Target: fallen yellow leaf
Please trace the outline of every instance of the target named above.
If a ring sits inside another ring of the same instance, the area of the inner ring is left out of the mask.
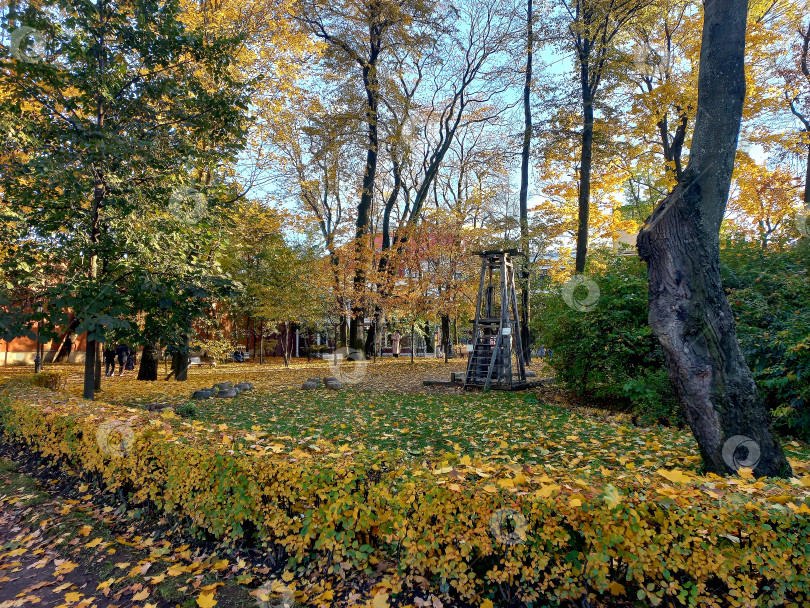
[[[376,594],[373,600],[372,605],[373,608],[388,608],[389,604],[388,600],[390,596],[384,592]]]
[[[673,482],[680,483],[688,483],[692,480],[683,472],[677,469],[668,470],[660,469],[656,472],[660,475]]]
[[[549,485],[545,485],[535,492],[535,497],[540,498],[548,498],[559,490],[561,486],[554,484]]]

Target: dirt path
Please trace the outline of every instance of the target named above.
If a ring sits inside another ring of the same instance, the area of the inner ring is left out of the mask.
[[[62,605],[82,608],[96,605],[100,608],[109,603],[97,601],[96,587],[101,581],[85,572],[69,557],[78,550],[76,543],[59,534],[62,525],[56,523],[60,506],[39,489],[33,480],[19,474],[13,464],[4,459],[0,463],[0,608],[35,605],[41,608],[50,608]]]
[[[99,500],[99,495],[86,485],[59,479],[37,479],[24,473],[6,456],[0,456],[0,608],[35,606],[39,608],[164,608],[172,607],[198,608],[208,601],[225,608],[257,607],[257,600],[250,595],[250,589],[238,582],[252,582],[255,577],[246,573],[247,564],[185,544],[171,529],[156,527],[148,522],[137,527],[122,514]]]

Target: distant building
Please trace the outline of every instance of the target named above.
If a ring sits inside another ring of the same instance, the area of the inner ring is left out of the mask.
[[[615,255],[630,256],[637,256],[638,254],[636,244],[637,246],[637,233],[632,234],[620,230],[618,238],[613,238],[613,251]]]

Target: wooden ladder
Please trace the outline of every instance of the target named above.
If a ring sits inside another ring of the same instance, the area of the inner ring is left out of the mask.
[[[466,388],[472,386],[488,387],[491,382],[492,372],[500,343],[500,336],[479,336],[476,340],[471,354],[468,363],[464,386]]]

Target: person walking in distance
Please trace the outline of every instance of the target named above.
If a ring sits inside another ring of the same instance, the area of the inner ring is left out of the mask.
[[[398,358],[400,353],[400,344],[401,336],[398,330],[395,331],[392,337],[392,353],[395,358]]]
[[[116,352],[112,345],[107,345],[104,349],[103,354],[105,365],[105,376],[109,377],[114,375],[115,371],[115,366]]]
[[[122,376],[125,368],[126,361],[128,357],[130,350],[127,344],[118,344],[116,347],[116,354],[119,365],[119,377]]]

